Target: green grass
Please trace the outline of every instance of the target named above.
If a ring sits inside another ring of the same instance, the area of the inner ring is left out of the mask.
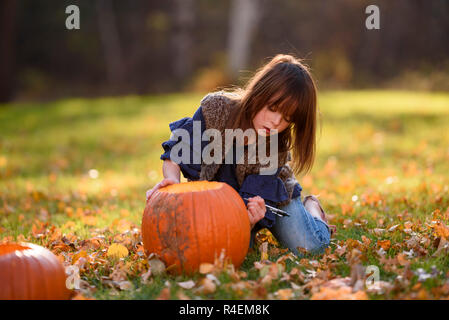
[[[110,226],[119,219],[128,220],[139,229],[145,202],[145,191],[162,179],[161,143],[169,138],[168,122],[193,115],[204,94],[173,94],[156,96],[130,96],[118,98],[84,99],[69,99],[46,103],[9,104],[0,106],[0,240],[27,240],[50,247],[50,232],[39,239],[32,234],[32,227],[38,220],[60,229],[62,234],[73,234],[80,241],[104,234],[109,245],[119,233]],[[448,260],[446,256],[433,257],[435,236],[425,223],[435,219],[448,223],[449,157],[449,94],[399,91],[337,91],[319,93],[319,108],[321,112],[322,131],[318,133],[316,162],[311,173],[297,178],[303,188],[303,195],[319,194],[323,206],[338,229],[329,253],[335,252],[336,244],[351,246],[348,239],[361,240],[363,235],[371,240],[371,244],[363,249],[363,264],[379,266],[381,280],[393,282],[403,270],[402,266],[392,271],[381,262],[376,252],[376,240],[390,239],[392,247],[386,251],[388,258],[409,249],[404,244],[412,236],[403,231],[405,222],[412,222],[416,232],[431,242],[421,246],[428,252],[411,260],[410,269],[424,268],[428,273],[434,265],[441,273],[415,287],[417,276],[413,277],[407,287],[382,296],[370,295],[371,298],[416,298],[418,290],[424,290],[429,298],[439,298],[448,272]],[[117,262],[109,261],[82,272],[82,278],[97,288],[91,295],[98,299],[153,299],[159,296],[167,281],[171,283],[170,298],[179,299],[181,290],[187,297],[194,298],[192,290],[180,289],[176,282],[188,280],[193,277],[166,275],[153,278],[151,284],[142,285],[137,271],[128,276],[135,290],[117,290],[105,285],[100,274],[107,276]],[[214,293],[198,296],[211,299],[239,299],[253,296],[251,290],[236,291],[229,287],[234,281],[224,272],[218,275],[221,284]],[[250,253],[240,269],[249,275],[245,280],[260,281],[259,271],[254,268],[254,262],[260,260],[260,252]],[[351,268],[345,252],[329,267],[333,277],[349,277]],[[276,279],[267,288],[265,298],[275,298],[274,293],[280,289],[290,287],[289,282]],[[399,229],[377,236],[373,228],[387,228],[400,223]],[[287,260],[287,273],[299,265]],[[125,261],[140,263],[133,252]],[[86,224],[85,216],[94,216],[94,223]],[[92,178],[92,169],[98,170],[98,178]],[[199,274],[192,278],[199,281],[203,276]],[[313,256],[316,261],[322,256]]]

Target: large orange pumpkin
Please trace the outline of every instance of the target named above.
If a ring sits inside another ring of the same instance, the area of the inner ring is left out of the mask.
[[[65,271],[63,266],[54,254],[44,247],[29,243],[8,243],[4,244],[0,244],[0,300],[58,300],[69,299],[71,291],[67,289],[65,284],[66,280]]]
[[[219,257],[223,249],[226,257],[230,259],[235,266],[239,267],[247,254],[250,238],[250,223],[246,207],[242,199],[236,191],[226,183],[203,181],[194,181],[170,185],[157,190],[147,202],[142,221],[142,235],[144,247],[147,253],[156,253],[169,268],[177,273],[191,273],[197,271],[201,263],[205,262],[212,263]]]

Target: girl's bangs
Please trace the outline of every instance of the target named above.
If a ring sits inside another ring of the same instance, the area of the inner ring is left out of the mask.
[[[278,111],[286,118],[294,119],[299,109],[300,98],[295,95],[296,94],[291,94],[285,93],[285,96],[284,94],[280,96],[280,98],[275,101],[271,104],[274,109],[274,110]]]

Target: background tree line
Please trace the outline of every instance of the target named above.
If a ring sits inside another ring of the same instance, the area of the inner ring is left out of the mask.
[[[279,53],[291,53],[303,58],[311,67],[320,88],[347,88],[392,87],[415,89],[449,90],[449,0],[378,0],[374,1],[354,0],[279,0],[136,0],[124,1],[102,0],[41,1],[23,0],[2,0],[0,6],[0,102],[27,99],[52,99],[67,96],[80,95],[84,96],[157,93],[190,90],[207,91],[220,86],[233,84],[240,85],[269,57]],[[381,30],[366,30],[365,25],[365,8],[370,4],[378,4],[381,14]],[[71,4],[79,5],[81,15],[81,30],[67,30],[65,7]]]

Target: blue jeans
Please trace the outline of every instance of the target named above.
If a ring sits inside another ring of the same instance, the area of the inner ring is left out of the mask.
[[[297,247],[305,248],[308,252],[321,253],[329,246],[330,240],[330,231],[327,225],[322,220],[311,215],[305,208],[300,196],[291,200],[289,204],[280,208],[291,215],[288,217],[282,217],[276,216],[276,220],[274,226],[269,229],[270,231],[282,246],[288,248],[297,255],[300,255]],[[257,232],[253,229],[251,232],[251,236],[250,247],[252,247],[254,242],[254,237]]]

